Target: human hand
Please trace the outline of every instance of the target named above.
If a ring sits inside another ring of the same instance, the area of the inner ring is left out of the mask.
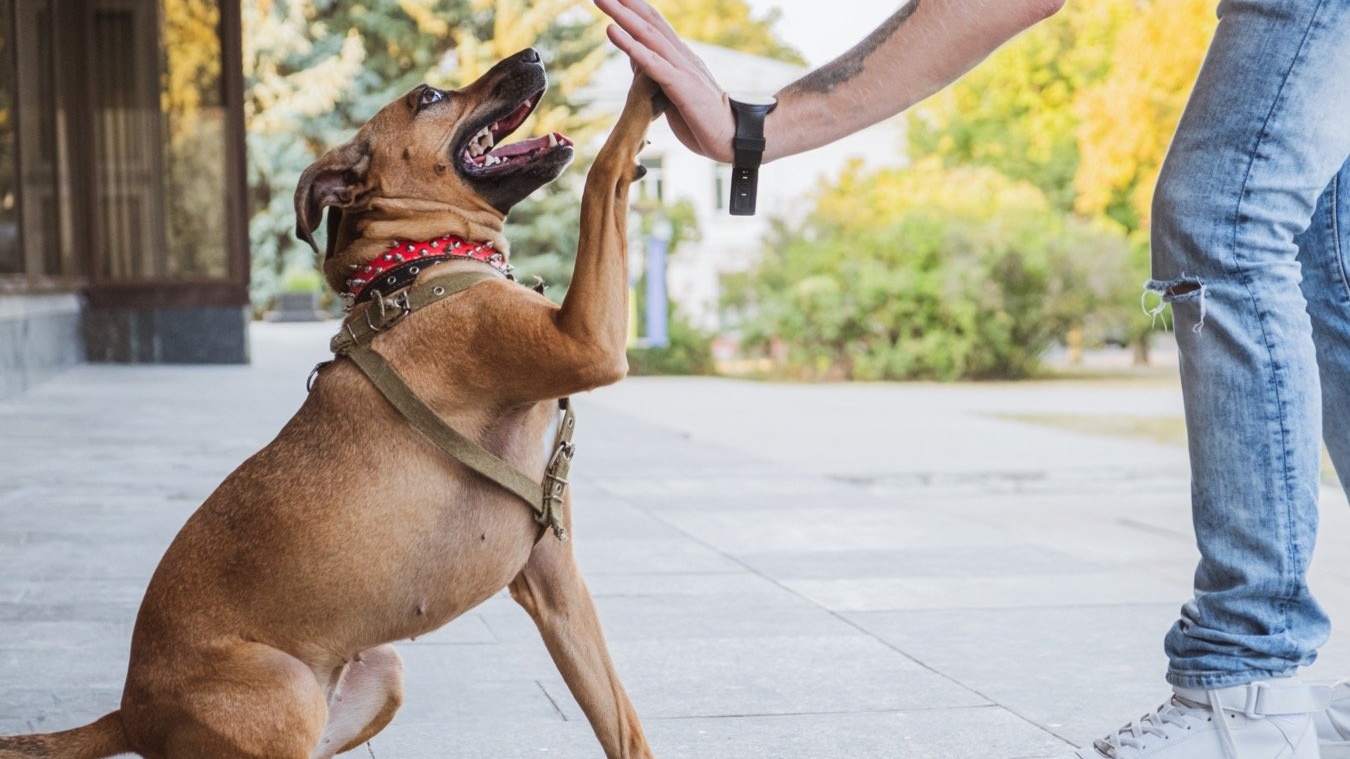
[[[597,7],[616,22],[607,28],[608,38],[631,59],[635,67],[659,85],[669,102],[666,117],[678,139],[693,152],[730,164],[735,125],[726,94],[701,60],[678,36],[662,16],[644,0],[594,0]]]

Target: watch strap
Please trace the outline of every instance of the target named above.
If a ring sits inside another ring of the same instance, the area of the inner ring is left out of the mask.
[[[776,102],[758,103],[747,103],[731,98],[730,102],[736,121],[736,130],[733,142],[733,165],[730,190],[729,210],[731,215],[754,215],[756,208],[758,173],[766,143],[764,136],[764,118],[776,107]]]

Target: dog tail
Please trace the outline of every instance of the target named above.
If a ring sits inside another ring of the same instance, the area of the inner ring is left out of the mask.
[[[119,711],[114,711],[91,724],[74,729],[53,733],[10,736],[0,736],[0,759],[98,759],[129,752],[131,748]]]

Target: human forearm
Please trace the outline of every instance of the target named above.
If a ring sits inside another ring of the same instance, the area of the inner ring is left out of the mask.
[[[960,77],[1008,39],[1058,10],[1064,0],[911,0],[864,40],[845,54],[782,89],[778,94],[779,105],[766,121],[765,161],[810,150],[862,129],[905,110]]]
[[[765,120],[766,160],[802,152],[837,139],[896,114],[953,81],[1017,33],[1055,12],[1065,0],[911,0],[852,50],[779,91],[779,105]],[[725,93],[701,60],[645,0],[593,0],[616,23],[608,28],[608,37],[660,86],[672,106],[666,109],[666,119],[682,143],[699,154],[730,163],[735,123]]]

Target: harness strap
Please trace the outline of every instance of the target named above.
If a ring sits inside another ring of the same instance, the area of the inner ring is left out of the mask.
[[[552,530],[560,540],[568,540],[563,523],[563,504],[574,447],[572,439],[576,419],[567,398],[558,401],[561,414],[552,454],[542,484],[449,426],[417,396],[392,366],[368,345],[377,334],[390,327],[412,311],[461,291],[484,279],[493,278],[492,273],[466,272],[431,278],[390,298],[378,296],[364,310],[350,314],[331,344],[334,354],[350,358],[395,409],[432,442],[467,467],[516,495],[530,507],[538,524]]]
[[[386,298],[376,290],[373,299],[353,308],[344,321],[341,330],[331,339],[330,348],[334,354],[342,355],[351,346],[365,345],[372,341],[377,334],[391,327],[409,313],[467,289],[480,281],[499,278],[488,271],[465,271],[429,277]]]

